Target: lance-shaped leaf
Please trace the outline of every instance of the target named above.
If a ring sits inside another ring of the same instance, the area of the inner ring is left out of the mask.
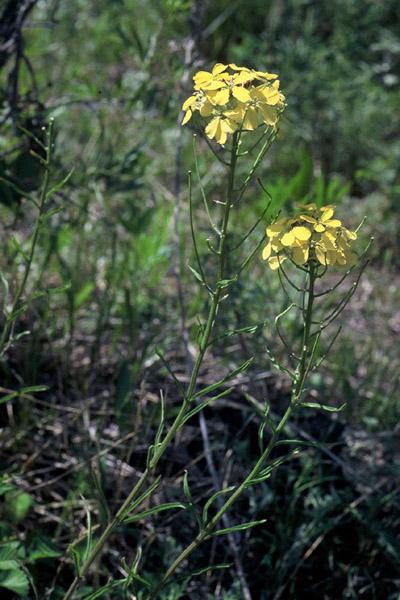
[[[172,580],[176,582],[180,581],[185,580],[189,581],[191,578],[213,570],[217,570],[226,569],[232,567],[232,563],[223,563],[215,565],[209,565],[205,567],[198,569],[187,574],[182,575]]]
[[[187,509],[188,507],[187,505],[180,502],[168,502],[170,503],[165,503],[151,508],[147,510],[132,516],[128,517],[124,519],[124,523],[130,523],[138,521],[157,514],[164,511],[175,509]]]
[[[242,364],[227,375],[215,383],[204,388],[194,395],[197,397],[201,397],[208,394],[216,389],[228,381],[232,379],[238,375],[246,371],[253,362],[253,357],[250,358],[242,363]]]
[[[204,408],[218,399],[223,397],[229,394],[234,388],[231,387],[217,395],[209,398],[200,403],[193,409],[187,413],[182,422],[182,425],[195,415],[203,410]]]
[[[343,403],[338,407],[334,407],[327,405],[322,404],[313,402],[300,402],[299,406],[311,408],[324,410],[324,411],[333,413],[340,412],[345,408],[347,403]]]
[[[234,490],[235,490],[235,486],[230,486],[230,487],[220,490],[216,492],[209,498],[204,506],[202,514],[202,521],[205,525],[206,524],[208,520],[208,511],[211,506],[216,499],[221,497]]]
[[[218,530],[214,532],[208,536],[209,538],[224,535],[231,533],[234,533],[246,530],[265,523],[268,519],[260,519],[262,520],[252,521],[248,522]]]
[[[130,505],[127,509],[125,515],[132,511],[138,506],[147,498],[152,494],[159,485],[161,480],[161,476],[158,476],[152,484],[135,500]],[[122,522],[124,519],[123,517]]]

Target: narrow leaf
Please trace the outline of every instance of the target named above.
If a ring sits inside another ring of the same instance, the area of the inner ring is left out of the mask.
[[[333,413],[340,412],[345,408],[347,403],[344,403],[338,407],[331,407],[331,406],[318,403],[310,402],[302,402],[301,401],[300,406],[318,409],[324,410],[324,411]]]
[[[227,375],[222,379],[213,384],[206,387],[195,394],[195,397],[201,397],[208,394],[239,374],[245,372],[253,362],[253,356],[251,358],[242,363],[239,367],[235,369]]]
[[[137,514],[130,517],[125,518],[123,522],[126,523],[130,523],[138,521],[154,515],[159,513],[165,511],[173,509],[187,509],[187,505],[180,502],[168,502],[170,503],[165,503],[142,512]]]
[[[261,520],[253,521],[222,529],[216,531],[208,537],[214,537],[228,534],[246,530],[265,523],[268,519],[263,519]]]
[[[203,523],[206,523],[208,519],[208,511],[213,502],[218,498],[234,490],[236,486],[230,486],[230,487],[220,490],[215,493],[209,498],[204,506],[202,515],[202,519]]]

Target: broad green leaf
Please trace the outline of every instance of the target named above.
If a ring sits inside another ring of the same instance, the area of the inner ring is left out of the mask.
[[[12,569],[8,571],[0,572],[0,586],[9,590],[13,592],[19,596],[23,598],[27,597],[29,590],[29,581],[27,576],[22,569],[18,568],[19,569]]]
[[[16,541],[10,541],[0,546],[0,562],[17,559],[19,556],[22,547],[20,542]]]
[[[51,540],[41,536],[38,536],[34,541],[28,552],[28,561],[31,562],[41,559],[55,558],[63,555],[63,551],[54,544]]]

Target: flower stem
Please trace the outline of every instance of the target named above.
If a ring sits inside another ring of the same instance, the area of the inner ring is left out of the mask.
[[[205,328],[200,340],[198,353],[192,371],[188,386],[180,408],[169,430],[162,441],[154,451],[148,465],[117,512],[102,533],[82,565],[79,574],[75,578],[64,596],[63,600],[69,600],[73,598],[75,592],[87,574],[91,566],[116,528],[123,520],[132,505],[156,468],[161,458],[177,432],[181,427],[196,390],[198,377],[214,326],[223,290],[218,284],[225,276],[226,256],[227,251],[226,244],[230,212],[234,198],[234,183],[239,141],[238,135],[234,133],[232,144],[228,178],[228,185],[219,240],[217,274],[218,278],[216,290],[211,296],[211,302]]]
[[[310,352],[310,332],[314,299],[315,267],[311,262],[308,274],[308,286],[307,303],[303,325],[302,348],[299,365],[293,387],[291,401],[280,421],[272,433],[271,439],[255,464],[246,477],[217,512],[204,527],[195,538],[178,556],[168,569],[157,586],[149,596],[149,600],[155,600],[178,568],[213,532],[216,526],[226,512],[259,475],[276,444],[284,427],[299,403],[299,399],[303,391],[306,377],[309,370],[308,359]]]

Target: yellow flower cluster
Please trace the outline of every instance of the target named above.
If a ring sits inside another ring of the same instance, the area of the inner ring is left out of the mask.
[[[279,91],[279,80],[276,74],[251,69],[233,64],[225,65],[221,63],[217,63],[210,72],[206,71],[199,71],[194,76],[194,93],[184,102],[182,109],[185,113],[182,124],[186,124],[197,110],[202,117],[210,118],[205,130],[207,136],[222,145],[226,142],[227,136],[240,129],[253,131],[263,123],[275,128],[280,114],[284,107],[285,96]]]
[[[294,218],[281,218],[265,230],[269,240],[262,253],[263,259],[267,261],[272,270],[277,270],[288,257],[297,265],[303,265],[312,260],[325,266],[330,265],[351,266],[356,262],[357,256],[351,249],[351,244],[357,237],[356,232],[346,229],[338,219],[334,218],[334,206],[325,206],[318,209],[315,204],[309,204],[303,207],[307,211]]]

